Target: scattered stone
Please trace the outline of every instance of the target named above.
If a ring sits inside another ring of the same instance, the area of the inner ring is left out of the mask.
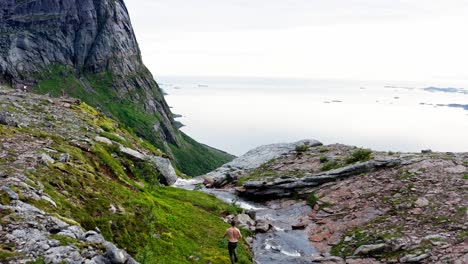
[[[417,263],[425,259],[430,257],[430,254],[426,253],[420,255],[410,254],[406,255],[400,259],[400,262],[405,263]]]
[[[69,161],[70,157],[70,155],[66,153],[62,153],[59,158],[59,161],[63,163],[67,163]]]
[[[461,173],[465,173],[466,171],[466,167],[462,165],[458,165],[456,166],[445,168],[445,170],[446,172],[456,174]]]
[[[364,245],[360,246],[354,251],[353,255],[371,255],[372,253],[381,252],[385,250],[388,246],[384,243],[379,243],[381,244]]]
[[[305,220],[301,221],[298,223],[291,226],[293,230],[301,229],[305,229],[308,226],[309,222],[307,221],[303,221]]]
[[[50,166],[48,165],[53,164],[55,163],[55,161],[52,157],[45,153],[41,153],[39,159],[40,159],[40,163],[46,166]]]
[[[415,201],[415,205],[419,207],[425,207],[429,205],[429,199],[428,201],[425,197],[421,197],[419,198]]]

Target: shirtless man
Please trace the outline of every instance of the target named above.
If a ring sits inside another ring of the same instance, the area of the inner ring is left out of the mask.
[[[231,261],[232,264],[236,263],[237,262],[236,249],[238,240],[242,237],[241,233],[239,229],[235,227],[236,223],[235,219],[231,222],[231,227],[227,229],[223,237],[223,238],[227,236],[228,236],[229,240],[228,244],[228,248]]]

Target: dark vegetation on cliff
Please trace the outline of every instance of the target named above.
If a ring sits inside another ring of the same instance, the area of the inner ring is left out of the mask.
[[[0,2],[0,82],[11,84],[15,88],[27,89],[59,96],[65,95],[80,98],[89,104],[100,109],[108,115],[115,118],[139,136],[144,138],[167,153],[172,158],[179,169],[189,175],[199,175],[207,172],[232,159],[231,155],[200,144],[178,130],[177,125],[157,83],[142,61],[140,52],[124,2],[120,0],[79,1],[69,0],[52,1],[48,0],[28,1],[5,0]]]

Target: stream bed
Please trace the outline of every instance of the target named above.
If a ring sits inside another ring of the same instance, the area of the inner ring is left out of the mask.
[[[317,252],[308,240],[307,229],[301,230],[293,230],[292,225],[297,224],[298,220],[310,211],[310,207],[303,202],[289,202],[271,201],[264,203],[257,203],[245,200],[237,196],[233,190],[225,189],[210,189],[202,187],[199,191],[211,194],[228,203],[235,201],[238,206],[246,210],[252,210],[256,211],[256,219],[263,219],[268,220],[273,227],[266,233],[255,233],[253,244],[254,262],[260,264],[281,264],[285,263],[298,264],[313,263],[311,260],[311,255]],[[176,182],[175,187],[191,190],[194,190],[197,185],[201,183],[201,179],[194,179],[188,180],[180,179]]]

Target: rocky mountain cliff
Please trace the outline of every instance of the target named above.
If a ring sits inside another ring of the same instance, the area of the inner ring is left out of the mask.
[[[174,159],[179,168],[187,174],[196,175],[209,171],[229,160],[231,156],[227,154],[197,143],[179,131],[168,106],[163,97],[162,92],[143,62],[126,7],[123,0],[4,0],[0,2],[0,82],[9,84],[16,88],[59,96],[71,96],[80,98],[119,120],[138,134],[165,151]]]

